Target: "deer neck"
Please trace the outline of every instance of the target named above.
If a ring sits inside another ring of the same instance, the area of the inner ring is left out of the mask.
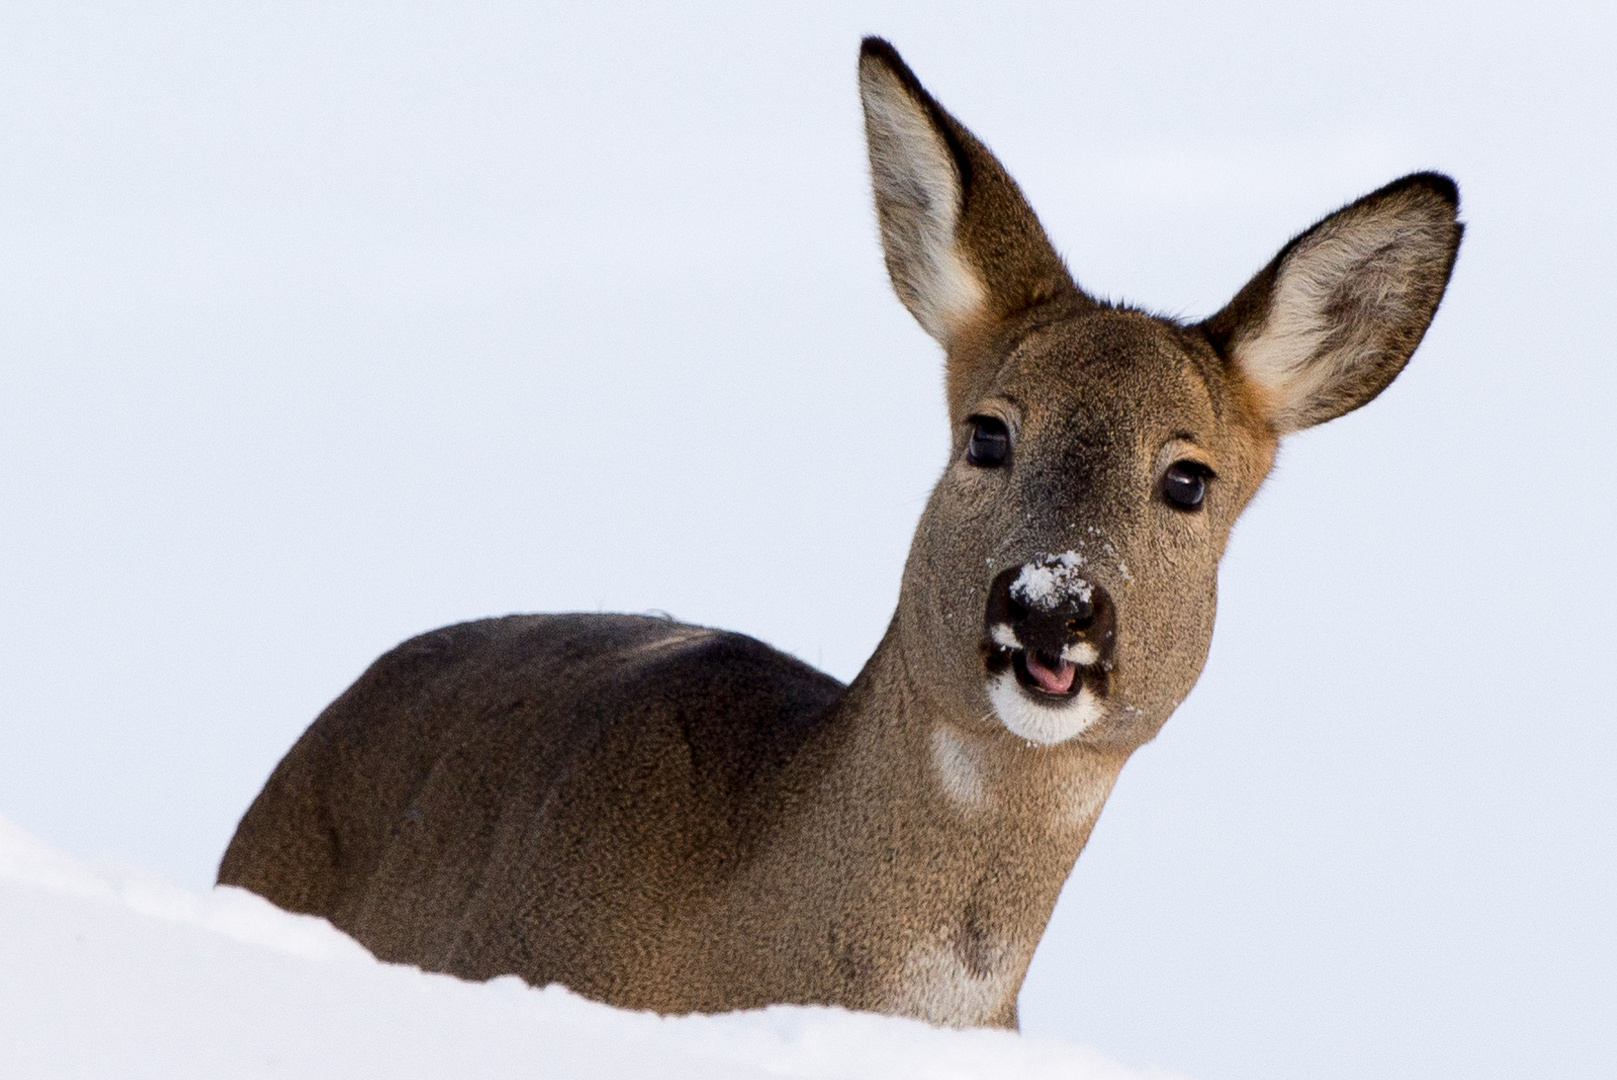
[[[784,921],[796,943],[814,943],[834,955],[821,957],[846,1004],[902,1012],[945,1023],[1014,1023],[1014,997],[1057,898],[1126,756],[1071,746],[1033,746],[1007,732],[980,702],[942,700],[907,660],[901,609],[871,659],[839,702],[794,784],[797,803],[766,862],[789,864],[792,887],[769,893],[794,909]]]

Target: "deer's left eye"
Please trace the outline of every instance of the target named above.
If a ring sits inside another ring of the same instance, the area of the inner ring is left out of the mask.
[[[1205,497],[1207,481],[1213,477],[1212,470],[1198,462],[1190,460],[1182,460],[1171,465],[1164,475],[1162,487],[1164,499],[1171,505],[1180,510],[1193,511],[1200,507]]]

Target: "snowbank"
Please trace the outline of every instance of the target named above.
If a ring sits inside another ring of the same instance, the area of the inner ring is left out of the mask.
[[[285,913],[250,893],[228,887],[194,895],[128,866],[87,865],[51,849],[0,817],[0,1073],[24,1077],[354,1077],[538,1076],[547,1077],[1057,1077],[1090,1080],[1169,1080],[1168,1072],[1126,1068],[1084,1047],[990,1031],[948,1032],[914,1022],[831,1009],[783,1007],[726,1016],[665,1018],[604,1007],[556,987],[533,989],[510,977],[479,985],[378,961],[323,920]]]

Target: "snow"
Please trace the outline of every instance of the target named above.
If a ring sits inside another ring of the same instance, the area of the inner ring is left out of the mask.
[[[993,1031],[948,1031],[911,1021],[825,1008],[780,1007],[740,1014],[665,1018],[601,1006],[555,986],[537,990],[510,976],[480,985],[377,960],[322,919],[290,914],[241,889],[188,892],[131,866],[108,862],[85,864],[50,848],[0,816],[0,996],[1,1074],[41,1079],[84,1076],[157,1077],[533,1076],[558,1077],[1041,1077],[1092,1080],[1169,1080],[1173,1073],[1120,1066],[1094,1051],[1055,1040]]]
[[[1026,564],[1011,585],[1012,596],[1028,605],[1047,611],[1053,611],[1072,596],[1087,604],[1092,597],[1092,585],[1077,573],[1084,563],[1084,557],[1076,551],[1069,550],[1058,555],[1042,557]]]

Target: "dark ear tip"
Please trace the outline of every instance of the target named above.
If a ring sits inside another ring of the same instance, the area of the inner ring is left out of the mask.
[[[1452,210],[1457,212],[1460,204],[1460,194],[1458,186],[1452,178],[1445,174],[1433,171],[1421,171],[1401,178],[1388,185],[1384,190],[1389,193],[1417,188],[1422,189],[1436,196],[1446,203]]]
[[[885,39],[879,36],[872,35],[862,38],[860,53],[860,60],[874,58],[903,64],[896,49]]]
[[[913,91],[921,91],[919,81],[891,43],[881,37],[867,36],[861,42],[859,65],[862,71],[869,64],[877,64],[886,69],[902,83]]]

